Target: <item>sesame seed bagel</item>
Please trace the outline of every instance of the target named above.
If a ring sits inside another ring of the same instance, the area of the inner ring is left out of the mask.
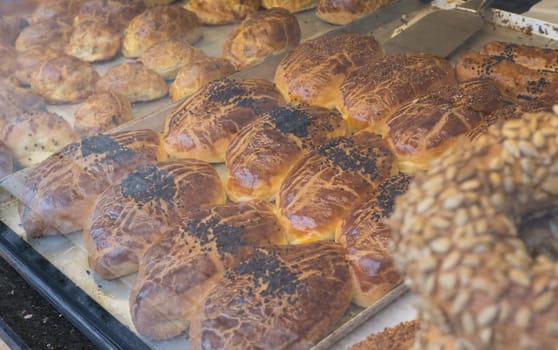
[[[493,126],[473,144],[458,147],[433,162],[431,170],[416,177],[408,192],[397,199],[395,210],[389,221],[393,235],[393,250],[398,268],[406,273],[411,288],[423,298],[428,318],[443,332],[449,331],[465,349],[555,349],[558,339],[558,264],[544,255],[531,255],[521,237],[530,233],[525,229],[530,219],[547,215],[558,203],[558,116],[548,113],[525,114],[522,118]]]

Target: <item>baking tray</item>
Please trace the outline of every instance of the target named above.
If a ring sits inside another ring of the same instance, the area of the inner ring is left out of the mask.
[[[82,246],[80,233],[54,237],[47,237],[26,241],[20,224],[15,201],[0,204],[0,218],[9,227],[0,241],[0,252],[33,284],[72,321],[101,348],[128,348],[141,349],[140,344],[145,348],[170,349],[186,349],[187,340],[184,334],[170,341],[156,342],[140,338],[134,333],[129,314],[128,295],[134,276],[129,276],[113,281],[99,279],[87,269],[87,256]],[[459,48],[450,58],[454,58],[458,52],[472,48],[479,48],[484,43],[491,40],[500,40],[547,47],[558,48],[558,44],[547,27],[552,25],[544,22],[531,20],[497,10],[491,10],[484,14],[487,20],[482,30]],[[400,0],[363,19],[343,28],[339,28],[334,32],[353,31],[373,34],[382,44],[411,23],[414,17],[419,17],[432,10],[417,0]],[[316,345],[316,349],[336,348],[335,343],[357,327],[366,330],[372,324],[378,325],[372,317],[383,309],[389,314],[392,307],[401,307],[400,303],[389,306],[406,292],[406,286],[400,285],[373,306],[365,309],[352,306],[330,335]],[[164,119],[174,106],[167,106],[157,112],[141,117],[121,126],[116,130],[146,128],[161,130]],[[275,68],[282,55],[267,60],[263,64],[233,75],[240,78],[251,78],[272,79]],[[14,193],[19,193],[25,170],[2,180],[1,184]],[[392,322],[413,318],[413,312],[409,311],[388,319]],[[29,254],[41,259],[40,268],[26,258]],[[56,272],[56,278],[50,278],[50,273],[42,273],[43,267]],[[69,293],[60,284],[74,286]],[[107,319],[115,323],[107,327]],[[217,168],[222,175],[222,165]],[[75,300],[85,299],[86,303]]]

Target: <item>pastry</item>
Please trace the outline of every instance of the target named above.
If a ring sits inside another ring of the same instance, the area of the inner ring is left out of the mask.
[[[74,23],[79,22],[84,19],[96,19],[108,24],[111,28],[120,33],[124,30],[130,21],[136,16],[140,14],[145,10],[145,6],[143,0],[84,0],[84,1],[79,10],[78,14],[74,19]]]
[[[10,149],[0,140],[0,180],[13,172],[13,156]],[[2,199],[5,197],[1,194],[3,190],[0,190],[0,198]]]
[[[79,134],[83,136],[87,136],[111,130],[111,129],[132,119],[132,107],[130,102],[127,97],[113,91],[105,91],[91,95],[79,108],[75,114],[74,130]]]
[[[192,210],[204,205],[221,204],[226,201],[226,195],[218,174],[208,163],[191,159],[184,159],[145,165],[141,166],[126,176],[121,182],[106,189],[99,197],[88,226],[83,231],[84,245],[88,254],[89,265],[97,274],[106,279],[118,278],[137,271],[139,260],[144,253],[165,231],[178,225],[183,217]]]
[[[298,12],[310,9],[316,7],[317,3],[317,0],[262,0],[262,7],[269,9],[280,7],[286,9],[292,13]]]
[[[73,26],[73,32],[68,43],[64,49],[65,53],[76,57],[88,62],[93,62],[107,60],[116,56],[120,47],[120,35],[118,31],[110,27],[106,22],[99,20],[92,19],[90,20],[83,20],[75,22]]]
[[[146,50],[138,59],[141,62],[148,68],[154,71],[166,80],[171,80],[175,79],[180,68],[195,61],[206,57],[203,51],[179,40],[166,40],[158,43]]]
[[[84,0],[40,0],[29,21],[33,24],[45,21],[46,20],[53,20],[63,22],[70,25],[77,14]]]
[[[15,118],[26,112],[46,111],[46,105],[40,97],[27,89],[22,88],[13,83],[11,80],[0,80],[0,131],[5,123],[10,122]]]
[[[24,28],[16,39],[15,46],[16,50],[20,52],[27,50],[36,46],[46,46],[53,49],[62,50],[69,41],[72,33],[72,26],[66,23],[52,20],[47,20],[45,21],[32,24]]]
[[[176,1],[177,0],[143,0],[146,6],[152,6],[163,5],[167,5],[172,3]]]
[[[162,138],[162,143],[165,150],[171,157],[180,158],[194,158],[212,162],[223,162],[227,147],[241,129],[249,123],[268,111],[273,107],[284,106],[285,102],[273,84],[264,80],[240,80],[222,79],[208,84],[182,103],[167,117]]]
[[[202,23],[211,25],[232,23],[241,21],[248,15],[257,11],[261,4],[261,0],[190,0],[185,6],[185,8],[195,13],[199,18]]]
[[[141,335],[156,339],[167,339],[175,336],[186,330],[197,306],[203,302],[205,296],[222,277],[226,269],[240,262],[258,246],[265,246],[285,243],[284,230],[278,221],[271,204],[261,201],[240,202],[206,206],[192,211],[177,225],[167,231],[145,254],[140,260],[138,276],[131,292],[130,301],[132,320],[136,328]]]
[[[277,206],[281,219],[289,233],[289,242],[296,244],[316,240],[333,239],[336,227],[348,213],[352,206],[372,191],[384,180],[397,172],[395,159],[387,146],[379,136],[367,131],[362,131],[352,136],[335,138],[311,151],[292,167],[280,187],[276,200]]]
[[[27,50],[17,53],[16,62],[12,76],[18,80],[21,85],[28,86],[31,84],[31,76],[39,70],[43,63],[53,58],[65,55],[62,51],[53,49],[46,46],[36,46]]]
[[[534,70],[558,73],[558,50],[525,45],[520,45],[512,43],[495,41],[493,42],[488,42],[481,48],[480,53],[484,55],[500,57],[502,59],[517,63],[530,69]]]
[[[344,33],[328,35],[304,42],[291,51],[278,65],[274,78],[278,88],[286,99],[292,103],[301,103],[329,108],[335,107],[335,96],[339,87],[348,74],[359,67],[373,62],[383,55],[383,51],[379,44],[373,37],[356,33]]]
[[[16,64],[17,54],[14,48],[10,46],[4,45],[0,43],[0,55],[1,59],[0,64],[0,78],[5,78],[10,76],[14,71]]]
[[[129,173],[141,165],[157,162],[163,158],[159,148],[159,136],[152,130],[136,130],[116,133],[108,135],[101,134],[85,138],[64,147],[30,170],[26,177],[20,199],[19,211],[22,225],[28,237],[48,235],[65,234],[81,230],[86,226],[98,196],[108,187],[119,182]]]
[[[357,19],[369,14],[393,0],[319,0],[316,12],[317,17],[329,23],[341,25],[347,24]]]
[[[236,202],[252,198],[267,200],[273,199],[281,183],[290,169],[299,159],[313,148],[333,137],[345,136],[347,132],[346,124],[338,112],[319,107],[302,106],[294,107],[280,107],[274,108],[243,128],[230,144],[226,153],[226,161],[227,173],[226,186],[229,197]]]
[[[149,69],[139,62],[132,63],[124,63],[111,67],[104,76],[99,79],[95,88],[97,92],[112,90],[128,98],[131,102],[140,101],[151,101],[165,96],[168,92],[168,88],[165,80],[156,73]]]
[[[13,46],[15,45],[15,42],[21,31],[28,25],[27,21],[23,18],[16,16],[0,16],[0,33],[3,33],[0,37],[0,45]],[[8,6],[12,6],[15,4],[11,4]]]
[[[258,12],[248,15],[244,21],[230,33],[225,42],[222,52],[222,57],[230,61],[239,70],[255,65],[263,61],[267,57],[287,50],[297,46],[301,38],[300,26],[295,16],[291,14],[288,10],[280,8],[274,8],[274,9]]]
[[[408,350],[412,349],[416,334],[420,330],[420,325],[418,321],[408,321],[397,324],[393,327],[387,328],[380,332],[370,335],[364,340],[351,346],[348,350]]]
[[[191,95],[210,82],[216,80],[223,78],[235,72],[235,68],[228,60],[221,58],[206,56],[197,59],[181,67],[177,74],[175,81],[171,84],[169,90],[171,101],[177,101]]]
[[[172,39],[179,40],[191,44],[201,39],[202,34],[199,20],[195,14],[179,6],[157,6],[149,8],[139,15],[133,18],[125,30],[122,45],[122,54],[126,57],[138,57],[150,47],[159,42]]]
[[[332,242],[316,242],[303,245],[259,248],[248,258],[227,271],[224,276],[212,290],[198,309],[190,327],[190,349],[194,350],[207,349],[271,349],[298,350],[309,349],[328,333],[350,305],[351,288],[349,274],[343,248]]]

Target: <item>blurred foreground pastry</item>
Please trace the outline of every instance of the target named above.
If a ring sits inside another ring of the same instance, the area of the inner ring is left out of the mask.
[[[419,322],[415,321],[408,321],[397,324],[393,327],[386,328],[382,331],[369,336],[364,340],[351,346],[348,350],[411,350],[415,339],[416,333],[419,332],[420,326]]]
[[[74,130],[82,136],[88,136],[99,133],[102,133],[111,129],[132,119],[132,107],[128,98],[120,94],[113,91],[104,91],[91,95],[79,108],[75,114]]]
[[[317,3],[317,0],[262,0],[262,7],[267,9],[278,8],[286,8],[289,12],[294,13],[310,9],[316,7]]]
[[[212,24],[210,25],[232,23],[241,21],[248,15],[257,11],[261,4],[261,0],[189,0],[185,6],[185,8],[195,13],[203,24]]]
[[[28,24],[26,20],[18,16],[4,16],[0,15],[0,33],[2,33],[0,40],[0,44],[10,46],[14,46],[16,40],[20,33]],[[8,6],[13,6],[13,4],[9,4]]]
[[[11,150],[0,140],[0,180],[13,172],[13,158]],[[4,197],[2,193],[3,189],[0,189],[0,198],[3,199]]]
[[[140,0],[85,0],[80,7],[78,15],[74,18],[74,22],[86,19],[100,20],[105,23],[106,23],[113,29],[119,33],[123,32],[123,31],[131,20],[136,16],[142,13],[145,9],[144,1]]]
[[[85,0],[40,0],[29,21],[33,24],[45,21],[46,20],[53,20],[63,22],[70,25],[77,14],[81,6]]]
[[[171,80],[175,79],[180,69],[184,66],[206,57],[205,53],[200,49],[194,47],[180,40],[167,40],[156,44],[145,51],[138,59],[141,62],[148,68],[154,71],[167,80]]]
[[[12,76],[16,78],[21,85],[27,86],[31,84],[31,77],[38,72],[44,62],[57,57],[65,55],[61,50],[54,49],[44,46],[36,46],[22,52],[18,52],[17,56],[15,69]]]
[[[46,105],[43,99],[38,96],[28,89],[25,89],[17,86],[12,80],[7,79],[3,80],[0,80],[0,131],[4,125],[10,122],[16,118],[27,112],[46,111]]]
[[[48,21],[39,22],[25,27],[19,35],[15,43],[16,50],[21,52],[37,46],[44,46],[58,50],[63,50],[65,46],[69,41],[72,33],[72,26],[69,24],[52,20],[46,20]]]
[[[64,49],[67,54],[77,57],[88,62],[92,62],[106,60],[110,59],[117,55],[120,48],[120,34],[117,30],[110,27],[107,22],[93,19],[89,20],[83,20],[73,24],[73,31],[68,43]]]
[[[149,69],[139,62],[124,63],[111,67],[102,78],[99,79],[95,87],[96,92],[109,91],[114,91],[128,98],[131,102],[142,101],[151,101],[162,97],[166,95],[168,91],[168,87],[164,79],[153,71]]]
[[[316,10],[316,15],[321,19],[329,23],[341,25],[347,24],[374,11],[393,0],[319,0]]]
[[[17,55],[16,51],[13,47],[1,44],[0,45],[0,55],[1,59],[0,64],[0,78],[8,77],[14,72],[16,65]]]

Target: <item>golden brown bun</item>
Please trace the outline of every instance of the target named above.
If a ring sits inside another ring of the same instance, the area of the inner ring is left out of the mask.
[[[31,83],[31,77],[39,70],[43,63],[53,58],[65,55],[62,51],[49,48],[45,46],[37,46],[22,52],[18,52],[17,55],[15,69],[12,76],[17,79],[22,86],[29,86]]]
[[[232,201],[241,201],[254,198],[265,200],[273,199],[281,183],[292,166],[313,147],[317,146],[333,137],[345,136],[347,132],[346,124],[338,112],[319,107],[301,105],[295,108],[291,107],[278,107],[271,110],[243,128],[230,144],[226,153],[227,178],[226,183],[227,192]]]
[[[28,24],[26,20],[20,17],[16,16],[0,16],[0,33],[2,34],[0,37],[0,44],[8,46],[14,46],[16,40],[20,33]],[[14,4],[9,4],[12,6]]]
[[[393,0],[320,0],[316,9],[316,15],[321,19],[329,23],[341,25],[347,24],[372,12]]]
[[[302,245],[258,248],[251,256],[226,272],[224,276],[199,307],[190,327],[190,350],[229,349],[268,349],[299,350],[308,349],[329,333],[334,325],[342,316],[350,304],[351,287],[347,263],[344,256],[345,250],[338,244],[331,242],[317,242]]]
[[[1,141],[0,142],[0,179],[1,179],[10,174],[13,172],[13,156],[11,151],[6,144]],[[0,192],[0,198],[4,198]]]
[[[458,140],[482,124],[488,117],[492,113],[502,106],[502,95],[493,82],[488,80],[472,80],[458,85],[443,87],[438,90],[402,106],[393,113],[385,122],[383,133],[385,139],[398,160],[401,171],[412,174],[418,170],[425,170],[429,168],[431,162],[456,144]]]
[[[111,90],[121,94],[128,98],[131,102],[140,101],[149,101],[157,99],[166,95],[168,91],[168,87],[164,79],[153,71],[149,69],[139,62],[132,63],[123,63],[112,67],[107,72],[96,84],[95,89],[98,92]]]
[[[504,59],[497,56],[489,56],[480,54],[472,51],[468,51],[460,55],[456,63],[456,70],[457,78],[461,81],[470,80],[476,78],[485,78],[493,80],[502,91],[510,98],[520,103],[528,101],[537,101],[544,104],[551,105],[558,100],[558,74],[533,70],[522,65]]]
[[[9,77],[14,72],[16,65],[17,54],[15,49],[10,46],[4,45],[0,43],[0,78]]]
[[[302,103],[330,108],[335,107],[335,96],[339,87],[348,74],[359,67],[377,60],[384,53],[379,43],[371,36],[355,33],[343,33],[343,34],[323,36],[303,43],[294,49],[280,62],[275,74],[275,83],[285,98],[292,103]]]
[[[120,36],[119,32],[112,28],[107,23],[94,19],[87,19],[74,22],[73,31],[68,44],[64,48],[65,53],[76,57],[88,62],[93,62],[107,60],[116,56],[120,47]]]
[[[95,134],[104,132],[109,130],[132,119],[132,107],[128,98],[120,94],[113,91],[105,91],[91,95],[79,108],[75,114],[74,130],[82,136],[89,136]]]
[[[143,0],[143,1],[145,5],[150,7],[152,6],[163,5],[167,5],[172,3],[176,1],[177,0]]]
[[[3,125],[26,112],[42,111],[46,111],[46,105],[41,98],[28,89],[21,88],[21,87],[11,80],[0,80],[0,132]]]
[[[403,104],[438,88],[442,86],[456,83],[454,69],[446,59],[428,54],[399,54],[401,55],[385,56],[373,63],[362,67],[351,73],[341,85],[336,95],[336,105],[348,122],[351,130],[358,130],[369,127],[376,132],[381,132],[385,119]]]
[[[167,80],[171,80],[175,79],[180,68],[195,61],[206,57],[203,51],[179,40],[167,40],[156,44],[145,51],[138,59],[141,62],[148,68],[154,71]]]
[[[403,174],[399,174],[384,181],[373,191],[365,196],[364,200],[352,208],[336,230],[335,241],[343,245],[347,250],[347,258],[350,264],[351,279],[353,286],[353,303],[365,308],[375,303],[402,281],[402,277],[395,268],[392,255],[388,248],[388,243],[391,237],[391,231],[385,220],[391,213],[393,209],[395,198],[407,191],[411,178]]]
[[[25,180],[19,211],[23,227],[28,236],[38,236],[70,233],[85,228],[97,198],[105,189],[114,184],[119,183],[121,179],[138,166],[155,162],[161,159],[158,134],[150,130],[137,130],[116,133],[108,135],[96,135],[68,145],[45,160],[31,170]]]
[[[520,45],[512,43],[495,41],[486,43],[481,49],[480,53],[485,55],[502,57],[503,59],[511,61],[524,66],[530,69],[558,73],[558,50],[525,45]]]
[[[200,57],[181,67],[177,74],[175,81],[170,86],[169,91],[170,97],[172,101],[178,101],[193,94],[201,88],[209,83],[209,82],[223,78],[235,72],[235,68],[228,60],[221,58],[206,56],[204,57]]]
[[[267,9],[278,8],[284,8],[293,13],[294,13],[310,9],[316,7],[317,3],[317,0],[262,0],[262,7]]]
[[[74,18],[74,22],[89,19],[101,20],[102,22],[107,23],[113,29],[119,33],[123,31],[131,20],[136,16],[140,14],[145,10],[145,6],[142,0],[85,0],[81,6],[78,15]]]
[[[31,88],[38,94],[51,103],[73,103],[82,101],[92,94],[96,83],[99,78],[98,74],[91,64],[69,55],[61,55],[43,62],[37,71],[31,75]]]
[[[72,33],[72,26],[69,24],[52,20],[48,20],[32,24],[24,28],[16,40],[15,47],[17,51],[21,52],[37,46],[46,46],[53,49],[59,50],[63,50],[66,45],[69,41]]]
[[[195,13],[203,24],[224,24],[238,22],[244,19],[248,15],[257,11],[261,4],[261,0],[190,0],[185,6],[185,8]]]
[[[245,20],[229,34],[224,44],[222,51],[222,57],[227,59],[238,69],[243,69],[257,64],[263,61],[267,57],[284,51],[293,48],[299,44],[301,36],[300,28],[297,18],[287,10],[280,8],[276,8],[257,12],[247,16]]]
[[[161,237],[145,254],[140,260],[139,273],[131,293],[130,302],[132,321],[141,335],[157,339],[167,339],[178,335],[187,328],[195,310],[210,290],[222,277],[226,269],[240,262],[258,246],[286,243],[284,228],[279,224],[271,203],[260,201],[241,202],[207,206],[190,211],[180,223],[164,233]]]
[[[188,43],[192,43],[201,39],[202,34],[199,20],[195,14],[179,6],[157,6],[149,8],[132,20],[125,30],[122,45],[122,54],[126,57],[138,57],[150,47],[159,42],[172,39],[179,40]]]
[[[364,340],[351,346],[348,350],[410,350],[412,347],[417,333],[420,329],[420,325],[418,321],[408,321],[397,324],[393,327],[387,328],[380,332],[369,336]]]
[[[35,9],[29,21],[33,24],[45,21],[46,20],[54,20],[66,23],[70,25],[77,14],[84,0],[40,0],[38,5]]]
[[[109,187],[99,196],[89,224],[83,231],[83,241],[88,254],[89,266],[104,279],[118,278],[137,271],[139,260],[145,252],[165,231],[179,224],[183,217],[192,210],[204,205],[221,204],[226,201],[226,195],[218,174],[208,163],[191,159],[183,159],[141,166],[125,177],[121,183]]]
[[[167,117],[162,138],[162,143],[165,150],[171,157],[182,158],[194,158],[212,162],[223,162],[227,147],[241,129],[249,123],[274,107],[287,105],[281,95],[270,82],[263,80],[238,80],[224,79],[208,84],[182,103]]]
[[[394,157],[385,143],[379,136],[367,131],[362,131],[349,137],[341,137],[331,140],[311,151],[293,166],[282,183],[277,196],[276,201],[280,216],[289,233],[289,242],[294,243],[301,243],[311,241],[327,239],[333,239],[336,227],[343,219],[355,203],[361,200],[381,182],[396,172],[395,161]]]

